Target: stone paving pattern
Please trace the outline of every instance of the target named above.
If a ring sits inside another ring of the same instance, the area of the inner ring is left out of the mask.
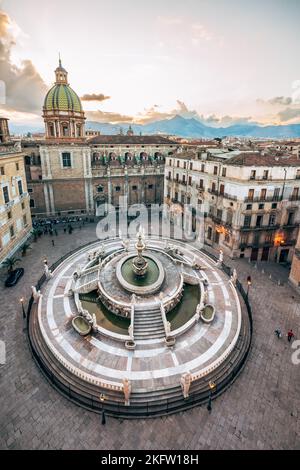
[[[95,225],[91,225],[75,230],[72,235],[61,233],[54,238],[55,248],[51,243],[51,237],[46,235],[35,243],[20,264],[25,268],[25,274],[16,287],[8,289],[3,288],[5,273],[0,273],[1,317],[0,339],[6,342],[7,361],[5,365],[0,365],[0,393],[1,399],[0,422],[0,449],[198,449],[300,449],[300,365],[293,365],[291,359],[292,349],[285,336],[279,341],[274,334],[274,329],[279,326],[285,334],[292,327],[296,337],[300,339],[300,298],[287,283],[288,269],[277,265],[261,263],[257,268],[245,260],[229,261],[238,271],[239,278],[245,285],[247,274],[253,276],[249,296],[253,307],[254,325],[253,347],[245,369],[235,383],[224,394],[214,401],[211,415],[204,406],[182,413],[162,418],[128,421],[107,417],[105,426],[101,425],[101,416],[84,410],[61,396],[45,379],[32,359],[27,343],[19,300],[23,296],[29,299],[31,286],[42,274],[42,261],[46,255],[50,264],[69,250],[95,239]],[[285,285],[278,286],[278,279]]]

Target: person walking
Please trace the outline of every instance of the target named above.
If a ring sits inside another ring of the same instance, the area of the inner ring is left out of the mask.
[[[52,245],[54,248],[55,244],[53,238],[52,241]]]
[[[292,338],[294,337],[294,333],[293,333],[292,329],[290,329],[287,334],[288,341],[291,342]]]
[[[276,334],[278,338],[281,338],[282,336],[281,330],[278,328],[275,330],[275,334]]]

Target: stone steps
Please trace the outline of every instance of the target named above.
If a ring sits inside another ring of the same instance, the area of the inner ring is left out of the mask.
[[[135,306],[134,317],[134,336],[135,340],[155,339],[164,338],[165,332],[164,325],[162,319],[161,312],[158,306],[145,311],[143,307]]]

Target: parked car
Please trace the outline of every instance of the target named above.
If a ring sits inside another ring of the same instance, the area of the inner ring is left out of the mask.
[[[10,287],[16,285],[19,279],[23,276],[24,272],[24,268],[17,268],[11,272],[5,282],[5,286],[8,287]]]

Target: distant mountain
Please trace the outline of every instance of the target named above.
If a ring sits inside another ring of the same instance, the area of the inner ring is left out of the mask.
[[[86,121],[86,129],[98,130],[103,134],[109,135],[118,134],[121,127],[125,134],[130,124],[135,134],[164,134],[175,135],[190,138],[210,138],[230,136],[255,138],[291,138],[300,137],[300,124],[296,124],[272,126],[262,126],[255,124],[238,124],[227,127],[221,127],[219,128],[207,126],[198,120],[193,118],[185,118],[179,115],[177,115],[170,119],[166,119],[142,125],[140,124],[132,124],[128,122],[118,124],[102,123],[91,121]],[[11,134],[21,135],[29,132],[34,133],[44,132],[44,127],[36,125],[21,125],[10,123],[10,128]]]
[[[172,118],[153,122],[148,124],[142,125],[131,124],[134,131],[138,135],[141,131],[143,135],[160,133],[174,135],[190,138],[210,138],[230,136],[243,137],[272,138],[291,138],[300,137],[300,124],[296,124],[272,126],[261,126],[254,124],[239,124],[226,127],[217,128],[208,126],[193,118],[184,118],[181,116],[177,115]],[[104,134],[114,134],[118,133],[121,126],[125,133],[128,127],[131,123],[122,123],[119,125],[115,125],[107,123],[99,123],[91,121],[87,121],[86,128],[95,130],[99,130]]]

